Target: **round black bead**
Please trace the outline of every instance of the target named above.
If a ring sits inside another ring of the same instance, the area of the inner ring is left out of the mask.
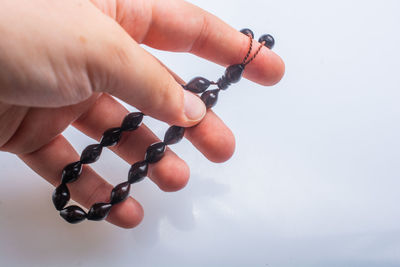
[[[215,106],[217,102],[218,98],[219,91],[221,91],[218,89],[214,89],[216,90],[211,90],[204,92],[201,96],[202,101],[205,103],[206,107],[207,108],[211,108]]]
[[[80,160],[82,164],[88,164],[96,162],[99,158],[102,152],[103,146],[100,144],[93,144],[95,145],[90,145],[85,148],[82,153],[81,156]]]
[[[176,126],[171,126],[166,132],[164,138],[164,143],[168,145],[170,145],[178,143],[183,137],[185,132],[185,128],[184,127]]]
[[[111,196],[110,203],[114,205],[123,201],[128,197],[130,189],[130,183],[128,182],[124,182],[114,187],[111,193]]]
[[[96,221],[100,221],[106,218],[108,215],[112,207],[112,204],[108,203],[95,203],[90,209],[88,212],[87,217],[88,220]]]
[[[228,83],[237,83],[241,79],[243,71],[244,71],[244,65],[242,64],[236,64],[228,67],[225,71],[225,77]]]
[[[251,36],[252,40],[254,38],[254,34],[253,31],[247,28],[243,28],[245,29],[240,30],[240,32],[248,36]]]
[[[225,76],[222,76],[219,80],[218,78],[217,84],[219,89],[224,90],[225,90],[229,87],[230,83],[227,80]]]
[[[66,167],[65,166],[62,172],[62,183],[64,183],[64,184],[73,182],[77,180],[82,171],[82,163],[79,161],[68,164]]]
[[[54,191],[52,195],[52,200],[54,205],[57,210],[62,210],[68,202],[70,199],[70,193],[66,184],[62,183],[61,183]]]
[[[145,155],[145,161],[147,161],[149,163],[155,163],[159,161],[163,156],[166,149],[166,144],[163,142],[160,142],[150,145],[148,148]]]
[[[141,161],[132,165],[129,171],[128,176],[128,182],[131,184],[136,183],[141,181],[147,176],[148,168],[148,163],[145,161]]]
[[[184,87],[185,89],[197,94],[204,92],[211,84],[212,83],[208,80],[202,77],[195,77],[187,83]]]
[[[109,146],[113,146],[117,144],[119,141],[121,137],[121,132],[122,134],[121,128],[112,128],[110,129],[109,129],[103,133],[103,136],[100,142],[101,145],[105,147]]]
[[[265,34],[260,37],[258,41],[261,43],[264,42],[266,43],[264,45],[270,49],[272,49],[274,47],[275,41],[272,35],[268,34]]]
[[[73,205],[74,206],[69,206],[61,210],[60,213],[61,217],[65,219],[68,222],[72,224],[74,224],[78,223],[82,221],[86,218],[86,214],[84,210],[77,206]]]
[[[121,130],[124,131],[132,131],[137,129],[140,125],[143,119],[143,113],[139,112],[135,112],[127,115],[124,119],[121,126]]]

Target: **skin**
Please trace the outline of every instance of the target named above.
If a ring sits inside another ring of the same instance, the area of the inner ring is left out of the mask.
[[[34,0],[2,0],[0,12],[0,124],[0,149],[17,155],[33,170],[56,187],[60,181],[60,172],[66,164],[79,159],[79,155],[61,134],[70,124],[97,141],[106,129],[118,126],[128,111],[113,98],[119,98],[150,116],[168,123],[187,127],[194,126],[186,131],[185,137],[212,162],[222,162],[228,160],[234,152],[235,143],[233,134],[211,110],[205,111],[205,107],[196,118],[185,115],[185,93],[179,84],[182,80],[138,44],[145,44],[157,49],[180,52],[188,52],[224,66],[241,62],[248,49],[248,38],[216,17],[189,3],[178,0]],[[149,178],[163,190],[169,192],[179,190],[187,184],[190,172],[187,164],[168,148],[164,158],[149,168]],[[86,164],[83,169],[82,178],[69,185],[72,198],[88,209],[95,202],[108,201],[113,186],[108,183]],[[273,85],[281,79],[284,72],[284,63],[275,53],[263,47],[256,59],[246,67],[244,77],[263,85]],[[129,164],[141,160],[148,145],[159,140],[144,124],[137,130],[123,137],[117,146],[110,148]],[[143,217],[143,209],[137,201],[130,197],[127,201],[116,205],[106,220],[120,227],[131,228],[139,224]]]

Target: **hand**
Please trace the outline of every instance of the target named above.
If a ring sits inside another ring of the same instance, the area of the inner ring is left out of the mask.
[[[92,138],[99,140],[105,129],[118,126],[128,111],[110,95],[118,98],[137,108],[146,114],[169,123],[186,127],[196,125],[186,131],[186,138],[211,161],[222,162],[230,158],[234,150],[234,138],[231,132],[211,110],[207,111],[199,98],[183,90],[179,84],[181,80],[141,47],[140,43],[162,50],[189,52],[225,66],[242,61],[248,47],[248,38],[212,15],[191,4],[178,0],[95,0],[91,1],[85,0],[2,0],[0,6],[0,128],[0,149],[17,155],[38,174],[54,185],[60,184],[60,173],[65,165],[79,159],[79,155],[60,133],[71,124]],[[173,191],[181,189],[188,181],[189,169],[185,162],[169,149],[162,160],[150,167],[149,176],[163,191]],[[108,201],[112,187],[89,167],[85,166],[81,175],[85,177],[69,185],[71,197],[87,208],[97,201]],[[280,80],[285,69],[281,58],[264,47],[257,58],[246,68],[245,77],[264,85],[272,85]],[[137,130],[123,137],[119,144],[111,149],[130,164],[142,159],[147,146],[159,139],[144,125]],[[142,221],[143,211],[138,202],[131,198],[114,207],[108,217],[109,222],[122,227],[134,227]]]

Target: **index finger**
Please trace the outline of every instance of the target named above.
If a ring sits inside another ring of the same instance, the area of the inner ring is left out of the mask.
[[[132,19],[136,22],[140,21],[137,8],[129,10],[125,9],[120,24],[138,41],[157,49],[172,51],[189,52],[224,66],[240,63],[243,59],[247,52],[249,44],[249,38],[215,16],[194,5],[184,1],[178,0],[165,1],[163,0],[156,0],[154,1],[148,1],[148,6],[141,11],[145,13],[150,12],[151,16],[144,16],[142,22],[144,23],[132,23]],[[283,76],[285,67],[281,58],[276,54],[264,46],[255,60],[246,69],[244,76],[249,79],[263,85],[272,85],[278,82]],[[136,27],[138,24],[146,30],[141,30]],[[252,47],[257,47],[255,43]]]

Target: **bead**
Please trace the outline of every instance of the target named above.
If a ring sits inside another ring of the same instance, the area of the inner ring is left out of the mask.
[[[195,77],[187,83],[184,87],[187,90],[197,94],[204,92],[211,84],[212,83],[208,80],[202,77]]]
[[[141,161],[132,165],[129,171],[128,176],[128,182],[131,184],[136,183],[141,181],[147,176],[148,168],[148,163],[145,161]]]
[[[82,153],[81,156],[80,160],[82,164],[88,164],[96,162],[99,158],[102,152],[103,146],[100,144],[93,144],[95,145],[90,145],[85,148]]]
[[[163,142],[159,142],[151,145],[148,148],[145,155],[145,160],[149,163],[155,163],[159,161],[163,156],[166,148],[166,144]]]
[[[82,221],[86,218],[86,214],[84,210],[77,206],[73,205],[74,206],[69,206],[61,210],[60,213],[61,217],[65,219],[68,222],[72,224],[74,224],[78,223]]]
[[[121,128],[112,128],[110,129],[109,129],[103,133],[103,136],[100,142],[101,145],[105,147],[109,146],[113,146],[117,144],[119,141],[121,137],[121,132],[122,134]]]
[[[128,197],[130,189],[130,183],[128,182],[124,182],[114,187],[111,193],[111,196],[110,203],[114,205],[123,201]]]
[[[82,171],[82,163],[79,161],[68,164],[66,167],[65,166],[62,172],[62,183],[69,183],[73,182],[77,180]]]
[[[184,127],[176,126],[171,126],[166,132],[164,138],[164,143],[168,145],[170,145],[178,143],[183,137],[185,132],[185,128]]]
[[[124,131],[132,131],[137,129],[140,125],[143,119],[143,113],[139,112],[135,112],[127,115],[124,119],[121,126],[121,130]]]
[[[274,47],[275,41],[272,35],[268,34],[265,34],[260,37],[258,41],[261,43],[264,42],[266,43],[264,45],[270,49],[272,49]]]
[[[226,90],[229,86],[231,84],[227,81],[225,76],[222,76],[217,82],[218,88],[222,90]]]
[[[237,83],[241,79],[243,71],[244,71],[244,65],[242,64],[236,64],[228,67],[225,71],[225,77],[228,83]]]
[[[90,209],[88,212],[87,217],[88,220],[96,221],[100,221],[105,219],[108,215],[112,207],[112,204],[108,203],[95,203]]]
[[[66,184],[62,183],[61,183],[54,191],[52,195],[52,200],[54,205],[57,210],[62,210],[68,202],[70,199],[70,193]]]
[[[248,36],[251,36],[252,40],[254,38],[254,34],[253,31],[247,28],[243,28],[245,29],[240,30],[240,32]]]
[[[214,89],[216,90],[211,90],[204,92],[201,96],[202,101],[205,103],[206,107],[207,108],[211,108],[215,106],[217,102],[218,98],[219,91],[221,91],[218,89]]]

